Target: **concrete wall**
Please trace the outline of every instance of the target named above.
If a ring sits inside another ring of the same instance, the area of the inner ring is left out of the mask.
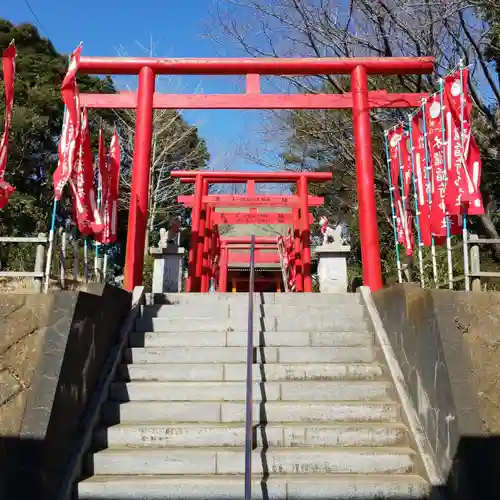
[[[440,290],[423,290],[414,285],[399,285],[374,293],[373,297],[403,373],[409,393],[423,425],[443,477],[447,478],[447,489],[452,499],[500,498],[500,447],[495,436],[500,430],[500,393],[499,389],[500,371],[500,295],[488,293],[475,294]]]
[[[53,297],[30,294],[0,294],[0,498],[7,498],[2,495],[2,486],[9,473],[4,465],[9,463],[12,457],[12,453],[18,446],[23,416],[25,412],[26,403],[31,388],[36,366],[40,356],[45,337],[47,320],[52,308]]]
[[[4,436],[4,442],[10,454],[0,463],[0,470],[6,471],[3,486],[0,482],[0,498],[22,498],[53,499],[70,455],[71,446],[80,429],[81,418],[88,403],[111,347],[115,344],[121,325],[130,309],[131,295],[120,288],[97,286],[85,292],[59,292],[49,298],[38,296],[38,300],[52,300],[43,328],[44,332],[38,345],[38,358],[27,396],[21,422],[18,426],[18,435]],[[18,324],[23,324],[20,318]]]

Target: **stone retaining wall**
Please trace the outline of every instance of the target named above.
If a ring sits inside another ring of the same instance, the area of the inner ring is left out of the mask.
[[[407,388],[435,455],[438,467],[446,480],[449,496],[458,500],[488,498],[500,498],[500,451],[498,436],[500,425],[500,293],[470,293],[441,290],[423,290],[415,285],[405,284],[391,287],[372,294],[374,300],[405,378]]]
[[[6,367],[0,371],[0,443],[0,498],[36,498],[42,500],[53,500],[71,453],[71,446],[81,430],[81,420],[106,360],[118,337],[120,328],[130,309],[131,295],[126,291],[113,287],[97,285],[84,292],[60,292],[52,295],[0,296],[0,350],[0,366]],[[9,385],[1,385],[4,379]]]

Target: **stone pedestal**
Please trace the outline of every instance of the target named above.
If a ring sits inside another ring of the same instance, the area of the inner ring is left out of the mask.
[[[346,261],[351,249],[350,246],[333,243],[316,247],[314,250],[318,257],[318,272],[320,291],[322,293],[346,293],[348,289],[347,262]]]
[[[152,290],[152,294],[177,293],[182,291],[183,271],[183,266],[184,248],[173,245],[168,245],[167,247],[159,248],[150,248],[150,253],[154,258]]]

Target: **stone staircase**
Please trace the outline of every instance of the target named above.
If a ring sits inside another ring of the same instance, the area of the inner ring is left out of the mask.
[[[254,330],[255,357],[253,390],[254,404],[253,498],[284,500],[328,499],[425,498],[429,489],[418,454],[403,419],[390,377],[371,333],[365,324],[364,311],[357,294],[256,294]],[[118,379],[112,386],[103,414],[102,427],[95,432],[94,449],[88,460],[89,477],[78,484],[79,499],[190,500],[230,500],[243,498],[244,483],[245,405],[247,294],[179,294],[165,297],[167,304],[146,306],[133,334]]]

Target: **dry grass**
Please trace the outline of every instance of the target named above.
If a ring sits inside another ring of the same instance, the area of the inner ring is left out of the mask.
[[[30,278],[0,278],[0,293],[12,293],[16,294],[37,293],[36,285],[34,280]],[[72,276],[71,278],[65,278],[65,286],[64,290],[71,291],[76,291],[86,288],[82,279],[76,283]],[[62,289],[58,278],[52,277],[49,283],[49,292],[61,291]]]

